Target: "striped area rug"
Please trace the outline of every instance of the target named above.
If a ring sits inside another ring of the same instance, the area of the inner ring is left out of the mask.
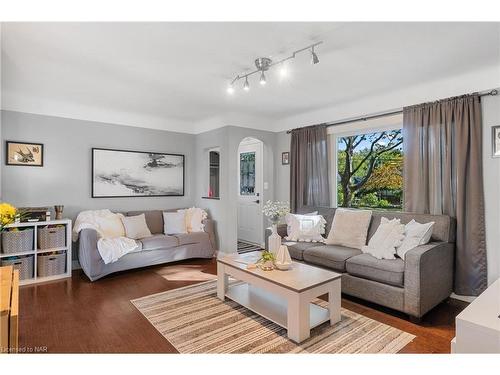
[[[346,353],[396,353],[415,338],[415,336],[342,308],[342,320],[332,327],[327,322],[313,329],[310,338],[299,345],[287,339],[286,330],[230,300],[223,302],[216,297],[216,281],[210,281],[137,299],[131,301],[135,306],[172,345],[181,353]],[[326,306],[324,301],[318,300],[314,303]]]
[[[238,254],[242,254],[251,252],[256,251],[261,251],[262,249],[260,246],[253,244],[248,243],[243,241],[239,241],[238,239],[237,246],[237,250]]]

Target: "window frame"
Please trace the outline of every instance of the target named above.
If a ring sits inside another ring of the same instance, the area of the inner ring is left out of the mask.
[[[403,129],[403,118],[401,113],[396,115],[372,120],[361,121],[345,125],[329,127],[328,132],[328,137],[330,141],[330,145],[329,149],[331,154],[329,159],[332,161],[332,172],[330,176],[330,192],[331,206],[336,208],[338,207],[337,194],[337,190],[338,162],[337,158],[338,152],[338,144],[339,138],[364,134]]]

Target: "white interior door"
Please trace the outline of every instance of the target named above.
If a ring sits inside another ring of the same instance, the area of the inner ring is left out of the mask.
[[[255,140],[241,143],[238,152],[238,239],[243,241],[261,245],[263,244],[262,189],[263,183],[263,145],[261,141]]]

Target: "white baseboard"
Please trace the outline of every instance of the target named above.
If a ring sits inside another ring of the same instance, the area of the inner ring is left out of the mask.
[[[457,295],[454,293],[452,293],[450,297],[451,298],[466,302],[470,303],[474,301],[476,297],[474,296],[467,296]]]

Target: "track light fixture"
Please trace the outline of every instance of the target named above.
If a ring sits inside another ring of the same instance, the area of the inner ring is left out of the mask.
[[[287,65],[287,61],[295,58],[297,54],[306,51],[310,51],[311,55],[311,64],[319,64],[319,59],[315,51],[315,47],[324,42],[320,41],[295,51],[289,56],[278,61],[273,62],[270,58],[265,57],[257,58],[255,62],[256,69],[248,73],[238,74],[230,83],[227,89],[228,94],[234,94],[234,83],[241,79],[245,79],[243,87],[244,91],[249,91],[250,87],[248,77],[255,74],[260,73],[260,79],[259,81],[261,85],[266,85],[267,81],[265,74],[269,69],[276,65],[280,66],[279,74],[282,78],[288,75]]]
[[[266,83],[266,78],[263,70],[261,73],[260,80],[261,81],[259,81],[261,85],[265,85]]]
[[[311,64],[317,64],[319,63],[319,59],[317,55],[314,50],[314,46],[312,46],[311,51]]]

